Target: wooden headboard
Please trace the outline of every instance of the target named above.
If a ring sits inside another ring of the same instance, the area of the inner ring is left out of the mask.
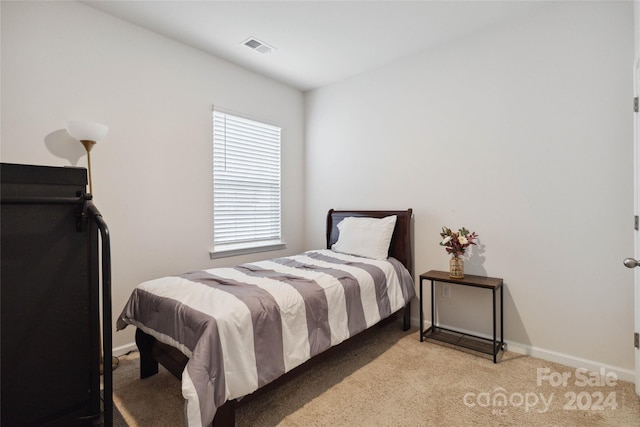
[[[400,211],[366,210],[336,210],[330,209],[327,215],[327,220],[326,237],[328,250],[338,239],[339,231],[336,225],[346,217],[364,217],[381,218],[392,215],[396,215],[397,219],[389,249],[389,256],[394,258],[401,262],[413,276],[413,257],[412,234],[412,209]]]

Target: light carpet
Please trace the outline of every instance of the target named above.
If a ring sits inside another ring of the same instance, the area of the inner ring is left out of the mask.
[[[633,384],[615,379],[612,372],[587,373],[577,369],[506,351],[501,363],[495,364],[489,359],[431,342],[419,342],[419,332],[414,329],[403,333],[397,323],[392,323],[364,342],[347,346],[345,350],[273,391],[243,405],[236,412],[237,426],[478,426],[640,426],[640,399],[635,393]],[[138,376],[139,361],[137,352],[121,357],[120,367],[114,372],[114,401],[130,427],[163,426],[184,426],[180,382],[163,368],[153,377],[141,381]]]

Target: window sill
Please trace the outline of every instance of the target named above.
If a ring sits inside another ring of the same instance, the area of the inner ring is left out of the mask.
[[[284,242],[273,242],[257,246],[232,247],[228,248],[214,250],[210,251],[210,259],[215,259],[235,256],[276,250],[285,249],[287,244]]]

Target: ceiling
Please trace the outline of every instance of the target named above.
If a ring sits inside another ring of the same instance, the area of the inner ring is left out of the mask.
[[[485,27],[532,12],[546,3],[541,1],[369,1],[362,0],[340,1],[152,1],[91,0],[83,4],[211,54],[304,91],[318,88],[419,53],[448,40],[473,34]],[[262,54],[242,44],[251,36],[275,48],[271,53]]]

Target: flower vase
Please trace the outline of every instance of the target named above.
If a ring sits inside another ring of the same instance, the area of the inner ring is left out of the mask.
[[[464,262],[462,258],[455,256],[450,259],[450,277],[460,279],[464,278]]]

